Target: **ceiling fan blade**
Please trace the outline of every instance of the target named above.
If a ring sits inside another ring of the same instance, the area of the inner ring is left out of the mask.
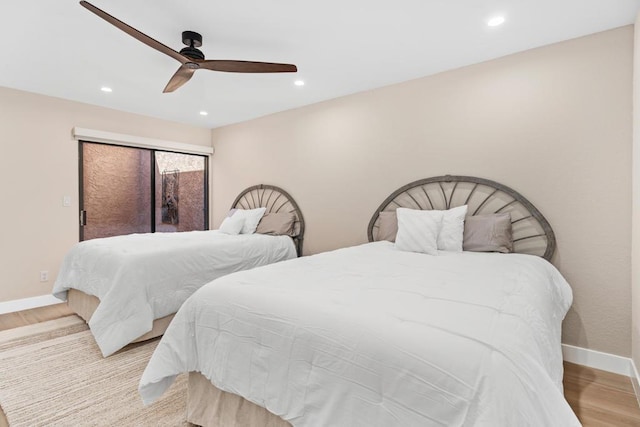
[[[202,68],[216,71],[242,73],[272,73],[293,72],[297,72],[297,67],[292,64],[271,63],[263,62],[244,61],[224,60],[199,60],[195,62]]]
[[[83,0],[79,4],[100,17],[138,40],[151,47],[177,60],[183,64],[190,61],[190,60],[178,52],[152,38],[121,21],[88,2]]]
[[[174,91],[183,85],[190,80],[196,70],[185,65],[182,65],[172,77],[168,83],[162,93],[168,93]]]

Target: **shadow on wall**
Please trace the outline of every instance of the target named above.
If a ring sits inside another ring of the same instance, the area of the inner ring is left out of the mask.
[[[585,331],[582,319],[579,314],[575,309],[575,305],[572,304],[564,320],[563,325],[567,325],[571,324],[572,338],[577,341],[569,345],[573,345],[586,348],[590,348]],[[565,327],[563,326],[563,335],[562,342],[566,343],[564,335]]]
[[[572,304],[567,313],[563,322],[562,333],[562,343],[584,348],[590,348],[584,325],[582,318],[576,308],[575,300],[576,290],[576,284],[565,277],[569,283],[573,293],[574,297]],[[551,261],[554,266],[561,265],[561,254],[557,249]],[[567,340],[566,335],[567,330],[571,330],[571,340]]]

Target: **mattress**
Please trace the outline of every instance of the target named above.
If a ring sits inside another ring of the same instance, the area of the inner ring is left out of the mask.
[[[225,276],[201,288],[181,307],[159,344],[141,378],[139,390],[146,405],[157,399],[180,372],[201,372],[217,389],[243,397],[295,426],[343,426],[494,426],[498,425],[565,426],[581,425],[562,394],[561,323],[573,299],[570,287],[558,271],[542,258],[522,254],[452,253],[439,252],[437,256],[398,251],[390,242],[375,242]]]
[[[98,298],[100,302],[88,323],[102,354],[106,357],[152,330],[154,320],[173,314],[190,295],[207,282],[230,273],[248,269],[297,257],[295,247],[290,236],[246,235],[227,235],[213,230],[172,233],[159,233],[137,234],[90,240],[78,243],[65,256],[53,289],[53,294],[60,299],[66,299],[68,289],[75,289]]]

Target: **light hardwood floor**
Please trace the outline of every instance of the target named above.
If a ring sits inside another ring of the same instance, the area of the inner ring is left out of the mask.
[[[640,411],[630,378],[575,364],[565,362],[564,383],[565,397],[584,426],[640,426]]]
[[[570,363],[565,363],[564,383],[565,397],[585,427],[596,426],[640,426],[640,408],[634,392],[630,378]],[[65,304],[60,304],[14,313],[0,315],[0,330],[5,330],[58,318],[72,314]],[[4,414],[0,413],[0,427],[7,426]]]
[[[17,312],[0,315],[0,331],[15,328],[45,321],[52,320],[73,314],[69,309],[65,303],[52,305],[18,312]]]

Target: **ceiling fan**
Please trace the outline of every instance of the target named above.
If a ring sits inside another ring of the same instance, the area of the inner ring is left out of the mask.
[[[225,60],[206,60],[204,54],[198,49],[202,44],[202,36],[198,33],[191,31],[183,31],[182,40],[187,47],[178,52],[148,36],[84,0],[79,3],[87,9],[118,28],[147,45],[177,60],[182,64],[169,81],[163,91],[165,93],[174,91],[190,80],[196,70],[201,69],[216,71],[242,73],[270,73],[297,72],[297,67],[292,64],[287,64],[247,61]]]

